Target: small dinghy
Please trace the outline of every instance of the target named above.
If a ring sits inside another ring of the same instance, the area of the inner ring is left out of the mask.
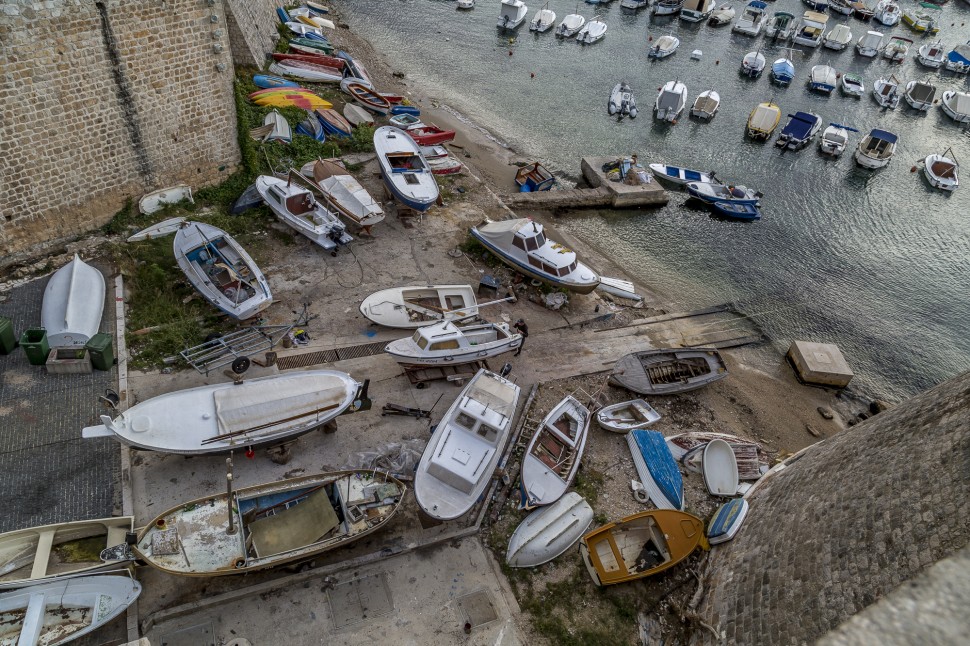
[[[390,110],[390,115],[409,114],[416,116],[420,116],[421,112],[420,109],[415,106],[409,105],[394,105]]]
[[[297,133],[311,138],[319,142],[324,142],[326,139],[326,132],[322,125],[312,110],[306,110],[307,118],[300,122],[295,129]]]
[[[796,21],[795,16],[791,13],[783,11],[774,12],[765,27],[765,34],[767,38],[774,40],[786,41],[791,37],[794,32]]]
[[[332,472],[281,480],[223,492],[185,502],[162,513],[140,530],[132,550],[137,557],[157,569],[173,575],[207,577],[249,573],[307,559],[354,542],[383,528],[401,507],[407,488],[403,483],[386,473],[370,469]]]
[[[255,183],[248,186],[245,190],[235,201],[229,212],[233,215],[238,215],[250,209],[264,204],[263,200],[257,188]]]
[[[942,9],[939,5],[928,2],[919,2],[917,6],[907,9],[902,15],[902,20],[909,28],[915,32],[927,35],[937,34],[940,30]]]
[[[905,60],[913,41],[909,39],[897,36],[893,36],[882,50],[883,57],[893,62],[901,62]]]
[[[276,61],[303,61],[333,69],[334,72],[338,72],[343,76],[346,63],[343,59],[331,56],[321,53],[316,53],[310,54],[302,52],[290,53],[283,53],[275,52],[270,55]]]
[[[316,109],[315,114],[326,132],[331,135],[339,137],[350,137],[353,130],[353,125],[339,113],[332,109]]]
[[[506,563],[511,567],[533,567],[549,562],[564,553],[579,540],[589,527],[593,519],[593,510],[580,494],[570,491],[554,503],[532,513],[516,528],[509,541],[506,558]]]
[[[856,52],[861,56],[871,58],[877,56],[880,49],[883,38],[883,34],[876,31],[869,31],[859,39],[856,45]]]
[[[854,157],[857,163],[864,168],[874,169],[886,167],[894,154],[898,138],[894,133],[874,128],[860,143],[855,153]]]
[[[390,193],[403,204],[409,208],[422,213],[431,208],[439,198],[439,189],[432,173],[426,161],[421,155],[418,144],[402,130],[383,125],[374,132],[374,144],[384,183]]]
[[[456,0],[456,9],[473,9],[475,6],[475,0]]]
[[[300,86],[296,82],[290,81],[281,77],[269,75],[258,74],[253,76],[253,81],[256,86],[263,89],[276,88],[299,88]]]
[[[690,115],[703,120],[710,120],[715,116],[719,108],[720,100],[719,94],[712,89],[703,92],[696,98],[691,110]]]
[[[492,222],[487,220],[471,229],[471,235],[503,262],[518,272],[556,287],[561,287],[573,292],[584,294],[592,292],[600,282],[600,276],[589,267],[578,260],[577,254],[561,244],[546,238],[542,225],[528,218]]]
[[[715,439],[708,443],[703,452],[703,472],[704,480],[710,494],[716,496],[732,496],[736,494],[739,483],[738,467],[733,450],[725,440]]]
[[[279,141],[286,143],[291,143],[292,139],[292,133],[289,122],[275,109],[264,116],[264,126],[270,127],[269,132],[262,138],[262,142]]]
[[[432,124],[422,124],[409,127],[406,132],[419,146],[430,146],[443,144],[455,140],[456,132],[452,130],[445,130]]]
[[[678,185],[683,186],[690,182],[719,183],[716,179],[714,172],[706,172],[695,170],[664,164],[655,163],[648,166],[653,175],[659,179]]]
[[[333,54],[334,50],[332,46],[324,39],[303,37],[293,38],[288,41],[288,46],[291,51],[311,54],[323,54],[328,55]]]
[[[955,191],[959,186],[959,165],[951,149],[948,149],[941,154],[930,154],[923,161],[923,169],[925,177],[932,186],[941,190],[949,192]]]
[[[521,496],[520,509],[530,510],[543,505],[551,504],[563,496],[578,471],[585,446],[592,415],[588,409],[572,396],[567,396],[552,409],[534,433],[523,457],[521,472]]]
[[[500,14],[497,21],[497,28],[507,30],[513,30],[518,28],[526,19],[528,11],[528,7],[520,0],[501,0]]]
[[[812,67],[810,78],[808,83],[809,89],[823,94],[830,95],[835,89],[838,82],[838,76],[836,70],[827,65],[817,65]]]
[[[933,106],[936,96],[937,88],[927,80],[919,81],[914,80],[907,83],[904,97],[907,103],[913,108],[922,111],[928,111]]]
[[[357,105],[348,103],[344,106],[343,115],[347,121],[355,127],[362,126],[373,126],[375,122],[374,116],[363,108]]]
[[[823,7],[814,11],[805,11],[798,24],[792,38],[792,43],[812,47],[818,47],[821,42],[824,35],[825,27],[828,21],[828,16],[824,14],[825,8]]]
[[[18,588],[86,575],[91,575],[119,568],[119,562],[101,559],[101,551],[125,543],[126,533],[133,531],[133,516],[124,516],[53,524],[12,531],[0,534],[0,590]]]
[[[624,80],[615,85],[611,93],[608,105],[608,113],[611,115],[629,116],[634,119],[637,114],[637,110],[635,98],[631,88]]]
[[[555,24],[556,18],[556,13],[549,9],[548,1],[536,14],[529,26],[530,31],[542,33],[550,29]]]
[[[428,286],[398,287],[385,289],[371,294],[364,299],[359,307],[360,312],[370,321],[386,327],[402,329],[415,329],[433,323],[476,316],[479,311],[474,289],[468,285],[430,285]]]
[[[298,21],[291,20],[286,22],[285,25],[295,36],[302,37],[306,37],[315,36],[325,40],[323,33],[322,28],[315,25],[308,25],[305,23]]]
[[[382,207],[347,170],[333,161],[320,159],[304,165],[300,174],[311,179],[310,183],[321,192],[336,213],[356,225],[367,229],[384,220],[385,216]]]
[[[779,106],[770,101],[757,105],[749,115],[746,130],[747,135],[756,140],[766,140],[770,138],[780,121],[781,113]]]
[[[783,57],[773,61],[771,72],[771,80],[776,84],[782,87],[788,87],[794,78],[795,72],[794,65],[790,59]]]
[[[345,51],[337,51],[335,56],[345,61],[345,68],[346,76],[358,79],[358,82],[366,87],[372,87],[372,81],[370,76],[359,60],[353,57]]]
[[[76,253],[72,260],[53,274],[46,285],[42,303],[41,324],[46,330],[48,343],[51,348],[82,347],[99,331],[104,307],[106,290],[104,277],[100,271],[83,262]]]
[[[868,22],[874,17],[874,9],[863,0],[855,0],[849,2],[854,17],[864,22]]]
[[[637,293],[635,285],[631,282],[623,279],[600,276],[600,282],[597,286],[597,290],[615,297],[635,301],[643,301],[643,296]]]
[[[416,469],[414,479],[415,498],[421,510],[434,520],[451,520],[464,515],[474,506],[490,482],[509,436],[520,391],[519,386],[483,368],[467,384],[437,425]]]
[[[893,74],[888,79],[884,78],[880,78],[875,81],[873,85],[873,97],[879,105],[885,108],[894,109],[898,106],[900,99],[899,86],[899,82]]]
[[[819,142],[819,149],[821,153],[837,158],[841,156],[846,149],[849,136],[849,132],[859,132],[856,129],[836,123],[831,123],[823,132]]]
[[[719,183],[715,184],[695,182],[691,182],[686,185],[688,193],[693,197],[709,204],[723,203],[742,204],[748,204],[759,207],[761,194],[753,189],[741,185],[733,186],[726,186]]]
[[[332,370],[311,370],[246,380],[243,384],[222,383],[175,391],[139,402],[114,419],[102,414],[102,425],[84,428],[81,435],[86,438],[112,436],[123,443],[138,449],[186,455],[203,455],[277,444],[300,436],[321,427],[353,407],[358,408],[366,397],[366,384],[360,384],[346,373]]]
[[[597,412],[596,417],[598,425],[605,430],[617,433],[627,433],[633,430],[645,429],[660,419],[661,415],[643,399],[637,399],[604,407]]]
[[[594,530],[581,539],[580,550],[588,572],[596,585],[603,586],[621,583],[650,576],[669,569],[684,560],[699,546],[708,548],[703,521],[689,514],[680,511],[661,509],[637,513]]]
[[[576,40],[582,44],[592,44],[597,42],[603,38],[607,31],[607,24],[601,20],[596,16],[585,24],[579,31],[576,36]]]
[[[767,469],[767,464],[770,458],[768,454],[762,450],[758,444],[737,436],[722,433],[708,432],[690,432],[669,437],[665,439],[669,449],[676,460],[688,466],[698,456],[703,456],[703,450],[707,444],[715,439],[721,439],[728,442],[734,452],[740,479],[745,480],[758,480]]]
[[[431,160],[427,160],[432,173],[436,175],[448,175],[460,173],[464,170],[464,164],[455,157],[449,156],[442,158],[438,158]]]
[[[665,84],[659,92],[655,104],[655,118],[662,121],[672,122],[676,122],[686,105],[687,97],[687,88],[685,84],[679,81],[670,81]]]
[[[249,95],[250,100],[257,105],[265,107],[295,107],[306,110],[326,109],[331,108],[332,104],[309,90],[298,88],[271,88],[273,89],[260,90]],[[269,120],[263,123],[270,124]]]
[[[865,85],[863,79],[860,75],[853,73],[847,72],[842,75],[840,82],[840,86],[842,91],[845,95],[860,98],[865,94]]]
[[[746,54],[742,59],[741,70],[742,74],[751,78],[757,78],[761,76],[766,64],[766,60],[763,54],[759,51],[753,51]]]
[[[745,221],[752,221],[761,219],[761,215],[759,207],[753,204],[746,203],[716,202],[710,205],[710,206],[715,215],[724,218]]]
[[[736,22],[732,28],[732,32],[752,36],[758,36],[763,28],[767,20],[767,4],[759,0],[752,0],[742,11]]]
[[[850,0],[828,0],[829,8],[832,12],[847,16],[853,14],[853,7]]]
[[[391,105],[389,101],[380,94],[354,81],[348,82],[346,78],[340,86],[359,104],[366,109],[378,115],[383,116],[388,114]]]
[[[289,226],[319,246],[335,255],[338,247],[348,244],[354,240],[346,231],[345,225],[339,220],[337,215],[315,199],[312,192],[296,184],[293,180],[298,179],[305,184],[313,185],[313,182],[292,169],[287,179],[283,180],[272,176],[259,176],[256,181],[257,188],[264,201],[281,222]]]
[[[557,37],[568,38],[575,36],[584,26],[586,22],[585,18],[577,13],[566,15],[557,28],[555,33]]]
[[[822,45],[826,48],[838,51],[845,49],[851,41],[853,36],[849,27],[844,24],[839,24],[831,29],[823,38]]]
[[[733,539],[742,525],[748,511],[748,502],[742,498],[737,498],[719,507],[709,523],[706,534],[708,542],[712,545],[722,543]]]
[[[335,68],[304,60],[285,60],[275,62],[269,66],[269,71],[275,75],[285,77],[296,78],[316,83],[339,82],[343,77],[343,72]]]
[[[522,335],[511,331],[507,323],[486,323],[469,325],[458,327],[451,321],[443,321],[418,328],[412,336],[392,341],[386,346],[384,351],[400,364],[424,366],[458,365],[494,357],[517,349],[522,344]]]
[[[683,510],[685,506],[682,476],[673,457],[670,452],[661,433],[650,430],[632,430],[625,436],[640,480],[650,499],[658,508]]]
[[[673,394],[697,389],[727,376],[727,368],[719,352],[712,348],[687,348],[683,349],[663,349],[649,350],[628,354],[616,362],[609,382],[641,395],[658,395]]]
[[[945,114],[958,123],[970,123],[970,93],[949,90],[942,93],[940,106]]]
[[[728,25],[732,23],[736,14],[736,10],[730,5],[725,5],[713,11],[707,23],[709,26],[716,27]]]
[[[425,126],[418,116],[407,114],[398,114],[390,117],[388,121],[389,125],[406,130],[412,126]]]
[[[516,172],[515,177],[515,182],[519,187],[519,192],[533,192],[550,190],[556,181],[555,176],[539,162],[535,162],[530,165],[521,166]]]
[[[648,57],[653,58],[660,59],[668,57],[675,53],[680,44],[680,39],[671,34],[660,37],[653,46],[648,49]]]
[[[946,56],[943,46],[940,41],[935,43],[928,43],[923,45],[918,49],[917,60],[923,66],[933,69],[937,69],[943,66]]]
[[[7,645],[31,646],[36,645],[52,646],[67,643],[97,630],[125,611],[138,598],[142,586],[130,576],[89,576],[48,583],[0,594],[0,643]]]
[[[966,44],[962,44],[958,45],[946,55],[944,66],[946,70],[962,74],[970,73],[970,41]]]
[[[679,17],[686,22],[694,23],[701,22],[708,19],[713,13],[716,7],[716,0],[686,0],[681,10]]]

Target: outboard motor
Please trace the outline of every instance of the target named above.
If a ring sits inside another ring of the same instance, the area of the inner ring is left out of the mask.
[[[504,378],[508,376],[512,369],[512,364],[508,362],[503,365],[503,366],[500,372],[500,376]]]

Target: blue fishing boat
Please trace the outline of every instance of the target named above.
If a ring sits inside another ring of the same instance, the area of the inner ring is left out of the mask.
[[[390,115],[396,115],[407,114],[415,116],[420,116],[420,111],[417,107],[413,106],[399,105],[395,105],[390,108]]]
[[[787,87],[793,81],[795,74],[795,69],[791,60],[783,57],[778,59],[772,64],[771,75],[771,80],[782,87]]]
[[[776,146],[788,150],[798,150],[808,145],[821,128],[821,119],[818,115],[799,111],[794,114],[788,114],[789,120],[784,127],[776,142]]]
[[[760,199],[763,194],[747,187],[740,185],[734,186],[718,184],[695,182],[689,182],[687,186],[688,193],[693,197],[709,204],[723,203],[750,204],[756,206],[760,206]]]
[[[296,88],[300,87],[298,83],[276,76],[270,75],[258,74],[253,76],[253,81],[256,86],[263,89],[279,88],[286,87]]]
[[[721,506],[711,520],[707,530],[707,537],[710,544],[718,544],[732,539],[740,528],[748,511],[748,502],[742,498],[737,498]]]
[[[710,205],[713,212],[722,217],[746,221],[754,221],[761,219],[761,214],[757,205],[745,203],[717,202]]]
[[[539,162],[534,162],[533,164],[524,166],[518,169],[516,173],[515,180],[520,192],[530,192],[550,190],[556,181],[555,177]]]
[[[319,142],[324,142],[326,138],[326,131],[322,124],[314,112],[307,110],[307,119],[300,122],[296,127],[296,133],[307,136]]]
[[[653,503],[660,509],[673,509],[683,511],[685,506],[682,476],[662,434],[651,430],[633,430],[626,437],[640,480]]]
[[[427,211],[436,203],[439,197],[439,189],[430,168],[421,153],[418,144],[402,130],[387,125],[377,129],[374,134],[374,145],[380,167],[382,179],[389,192],[404,205],[420,213]]]

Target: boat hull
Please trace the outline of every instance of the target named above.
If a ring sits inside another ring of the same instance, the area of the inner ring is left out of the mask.
[[[684,510],[686,502],[684,496],[682,476],[662,435],[658,431],[644,430],[633,430],[625,436],[640,480],[654,505],[661,509],[669,509]]]
[[[533,567],[549,562],[565,552],[578,541],[592,523],[593,511],[587,502],[576,492],[569,492],[554,503],[530,514],[516,529],[509,541],[506,558],[507,564],[511,567]]]
[[[734,496],[738,490],[739,479],[737,462],[732,447],[725,441],[718,438],[708,443],[704,450],[703,457],[703,474],[704,480],[710,494],[716,496]]]
[[[575,398],[567,395],[545,418],[527,448],[523,459],[521,473],[521,499],[520,509],[530,510],[540,506],[551,504],[563,496],[579,469],[591,420],[591,413]]]
[[[713,349],[659,349],[633,353],[625,356],[617,362],[610,377],[610,382],[642,395],[653,395],[674,394],[697,389],[724,378],[729,374],[720,353]],[[654,380],[649,374],[655,371],[661,373],[667,373],[665,382]],[[681,367],[672,370],[676,365]]]
[[[644,400],[639,399],[604,407],[597,412],[596,417],[598,425],[604,430],[611,432],[624,434],[634,430],[638,430],[646,428],[660,419],[661,415]]]
[[[746,517],[748,510],[748,502],[742,498],[738,498],[723,505],[717,510],[711,520],[707,530],[707,539],[710,544],[719,544],[731,540],[737,533]]]
[[[46,330],[50,348],[83,347],[99,330],[104,307],[106,290],[104,278],[100,271],[83,262],[76,253],[73,260],[52,275],[46,286],[42,303],[41,318],[42,325]]]
[[[379,325],[399,329],[413,329],[445,320],[458,319],[478,315],[477,301],[473,288],[468,285],[430,285],[409,287],[391,288],[372,293],[361,302],[359,310],[367,319]]]
[[[405,131],[384,125],[375,131],[374,141],[382,178],[385,186],[391,195],[407,207],[420,213],[428,210],[439,200],[439,189],[431,171],[420,152],[420,147]],[[391,159],[405,159],[407,163],[398,168]]]

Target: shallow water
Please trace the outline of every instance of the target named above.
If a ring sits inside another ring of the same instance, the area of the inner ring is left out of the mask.
[[[770,84],[767,73],[755,81],[738,74],[743,55],[763,45],[768,65],[781,55],[777,46],[723,29],[621,9],[618,1],[597,7],[580,3],[578,12],[589,18],[599,12],[610,27],[604,40],[591,46],[528,31],[527,22],[513,36],[495,29],[499,0],[480,0],[473,12],[456,11],[451,0],[343,0],[345,20],[373,43],[414,83],[471,118],[526,155],[538,158],[563,175],[576,177],[580,156],[638,153],[642,163],[661,161],[717,172],[720,177],[755,187],[764,193],[761,222],[741,223],[713,219],[707,211],[684,205],[686,194],[673,192],[667,208],[640,212],[595,212],[568,216],[558,226],[611,251],[620,263],[677,309],[736,301],[784,351],[793,338],[838,343],[857,376],[852,385],[865,393],[897,400],[970,368],[970,186],[946,196],[909,171],[917,160],[952,145],[958,160],[969,159],[970,137],[936,107],[923,114],[903,104],[895,111],[882,111],[868,93],[877,78],[893,73],[903,81],[930,76],[940,89],[968,89],[967,77],[923,69],[912,57],[924,39],[901,24],[891,28],[830,13],[829,27],[844,22],[853,30],[853,43],[869,28],[914,39],[911,56],[902,64],[858,57],[851,47],[843,51],[795,47],[796,80],[785,90]],[[891,130],[901,137],[890,167],[874,172],[856,168],[849,151],[836,162],[821,157],[814,146],[782,154],[774,146],[745,139],[744,128],[750,109],[771,97],[786,114],[801,109],[859,129],[849,146],[874,127]],[[659,86],[678,78],[689,87],[688,107],[701,91],[714,87],[722,97],[720,112],[710,124],[684,118],[674,126],[654,122],[650,109]],[[861,99],[811,94],[805,84],[815,63],[858,73],[864,77],[868,94]],[[948,48],[970,38],[970,6],[953,1],[944,8],[944,27],[939,37]],[[636,91],[640,113],[636,120],[608,117],[606,106],[611,87],[622,78]],[[647,57],[648,40],[672,32],[682,40],[676,55],[658,62]],[[779,0],[768,7],[800,16],[807,7],[795,0]],[[576,10],[576,0],[550,0],[558,21]],[[529,20],[543,3],[530,1]],[[693,49],[704,51],[700,62],[689,58]]]

